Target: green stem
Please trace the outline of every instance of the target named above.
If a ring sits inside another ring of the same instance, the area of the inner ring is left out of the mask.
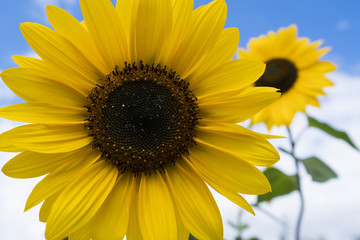
[[[300,200],[300,209],[296,225],[295,234],[295,240],[299,240],[300,239],[300,235],[301,225],[303,217],[304,211],[304,198],[301,186],[300,175],[299,161],[295,156],[295,144],[290,128],[286,128],[288,129],[288,133],[291,146],[291,155],[293,156],[295,163],[296,171],[297,183],[297,187],[299,192]]]

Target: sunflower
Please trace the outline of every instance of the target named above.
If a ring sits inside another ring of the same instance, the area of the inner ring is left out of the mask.
[[[266,63],[266,69],[263,75],[255,82],[255,86],[268,86],[278,88],[281,93],[281,97],[272,104],[258,113],[251,119],[252,125],[261,122],[265,122],[269,131],[274,125],[277,126],[285,125],[289,127],[296,113],[300,111],[305,113],[307,104],[317,107],[321,107],[316,97],[325,95],[323,88],[333,85],[331,81],[325,77],[325,74],[336,69],[335,65],[327,61],[320,61],[319,58],[330,50],[329,47],[318,49],[323,41],[318,41],[310,43],[308,38],[297,38],[297,28],[294,24],[286,28],[281,28],[277,33],[269,32],[267,36],[262,36],[250,40],[248,44],[248,51],[240,48],[238,55],[240,59],[255,59],[260,60]]]
[[[251,85],[263,74],[265,66],[262,62],[250,60],[231,60],[237,50],[239,34],[236,28],[223,29],[227,11],[225,0],[216,0],[193,11],[193,0],[172,1],[168,0],[118,0],[115,9],[110,0],[79,0],[85,21],[80,22],[62,9],[52,6],[47,7],[48,18],[54,30],[36,23],[23,23],[20,28],[26,40],[41,59],[14,56],[14,61],[20,66],[1,72],[2,80],[25,102],[1,108],[0,116],[11,120],[31,123],[0,134],[0,151],[21,152],[4,165],[2,170],[6,175],[16,178],[31,178],[46,175],[34,188],[27,201],[25,211],[41,203],[40,221],[46,222],[45,238],[52,240],[62,239],[67,236],[71,239],[122,239],[126,234],[127,240],[146,239],[152,240],[187,239],[190,233],[200,239],[222,239],[223,233],[221,215],[207,184],[249,212],[254,212],[240,194],[263,194],[271,189],[266,178],[256,166],[270,166],[279,159],[278,153],[268,141],[269,136],[253,132],[236,124],[251,117],[280,96],[273,87],[256,88]]]

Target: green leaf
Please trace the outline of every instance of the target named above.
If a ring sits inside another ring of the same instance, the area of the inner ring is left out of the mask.
[[[263,172],[267,178],[268,178],[272,188],[272,192],[267,193],[263,195],[259,195],[257,199],[257,203],[259,203],[265,201],[269,201],[276,197],[284,195],[289,193],[297,189],[292,177],[289,176],[285,174],[279,170],[275,168],[268,168]]]
[[[302,161],[307,171],[311,176],[313,181],[320,182],[325,182],[332,178],[336,178],[337,174],[321,160],[315,157],[309,157],[311,158],[303,159]]]
[[[296,185],[296,189],[298,189],[299,183],[299,178],[297,174],[293,175],[290,175],[289,178],[293,183],[295,187]]]
[[[325,123],[319,121],[309,116],[308,117],[308,122],[310,127],[314,127],[319,129],[336,138],[342,139],[350,145],[357,150],[359,150],[359,148],[355,145],[347,134],[346,132],[337,130]]]

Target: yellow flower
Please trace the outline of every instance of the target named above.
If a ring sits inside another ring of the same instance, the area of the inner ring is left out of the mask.
[[[320,106],[317,98],[320,94],[324,96],[323,87],[332,86],[332,82],[325,77],[325,73],[335,70],[335,65],[330,62],[324,61],[320,61],[319,58],[330,50],[329,47],[318,49],[322,42],[318,41],[310,43],[308,38],[297,38],[297,28],[294,24],[286,28],[281,28],[277,33],[269,32],[267,36],[262,36],[250,40],[248,44],[248,51],[240,49],[238,53],[240,59],[255,59],[260,60],[266,63],[266,69],[263,75],[255,84],[257,86],[270,86],[280,89],[281,93],[281,97],[268,107],[261,111],[253,117],[251,123],[254,124],[261,122],[265,122],[269,131],[274,125],[278,126],[285,125],[289,127],[297,111],[305,112],[306,105]]]
[[[85,21],[79,22],[65,11],[53,6],[46,8],[53,30],[35,23],[22,23],[21,28],[24,37],[41,59],[18,56],[13,57],[19,67],[6,70],[0,74],[3,80],[25,102],[0,109],[0,116],[11,120],[31,123],[11,130],[0,135],[0,151],[21,152],[1,169],[6,175],[16,178],[29,178],[47,175],[35,187],[28,199],[25,211],[42,202],[40,220],[47,223],[45,237],[51,240],[63,239],[67,236],[71,239],[121,240],[125,234],[128,240],[144,239],[151,240],[188,239],[189,232],[199,239],[222,239],[223,231],[221,216],[213,197],[205,183],[248,211],[253,210],[240,194],[263,194],[271,189],[265,176],[254,166],[271,166],[280,156],[267,140],[270,136],[253,132],[235,124],[249,118],[279,97],[274,88],[257,88],[251,86],[263,73],[265,66],[262,62],[247,60],[232,60],[238,47],[238,29],[223,29],[227,10],[224,0],[216,0],[193,11],[193,0],[119,0],[115,9],[110,0],[79,0]]]

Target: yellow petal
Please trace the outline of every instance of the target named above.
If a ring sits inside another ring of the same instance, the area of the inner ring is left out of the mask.
[[[297,81],[291,89],[295,92],[301,93],[304,97],[305,98],[311,98],[316,99],[316,97],[321,95],[325,96],[324,88],[329,86],[333,86],[334,85],[330,80],[323,76],[319,76],[316,74],[299,74],[298,80]]]
[[[265,64],[261,62],[252,60],[235,60],[225,64],[221,67],[203,76],[195,82],[192,82],[191,89],[196,95],[199,99],[208,95],[211,95],[222,92],[226,92],[235,90],[242,89],[249,86],[259,79],[263,73],[265,69]]]
[[[199,116],[204,119],[216,120],[236,123],[241,122],[252,117],[258,112],[268,106],[275,101],[279,99],[280,95],[276,88],[262,87],[250,87],[239,93],[235,91],[222,94],[205,97],[198,100],[198,103],[201,110]]]
[[[241,195],[236,192],[228,190],[226,187],[219,185],[209,179],[204,176],[204,177],[206,181],[211,187],[234,203],[241,207],[245,210],[249,212],[254,215],[255,215],[255,213],[251,206]]]
[[[65,238],[69,232],[74,232],[88,223],[99,209],[111,191],[115,183],[118,172],[117,168],[103,161],[99,161],[87,169],[67,186],[59,196],[52,207],[47,223],[45,233],[45,237],[48,239],[56,239]]]
[[[251,54],[246,50],[242,48],[241,47],[238,51],[237,55],[239,59],[251,59]],[[260,61],[261,61],[261,59],[257,59]]]
[[[283,125],[289,126],[296,112],[301,109],[305,110],[305,105],[300,105],[305,103],[294,99],[294,91],[296,95],[296,92],[291,89],[280,97],[279,99],[266,108],[257,113],[251,120],[251,125],[261,122],[265,122],[269,131],[273,125],[279,126]]]
[[[32,178],[41,176],[51,172],[55,170],[65,164],[69,161],[73,161],[86,153],[92,147],[86,147],[75,152],[55,154],[46,154],[27,151],[19,154],[13,158],[4,165],[2,169],[5,175],[15,178]]]
[[[291,58],[295,60],[296,66],[299,70],[300,69],[306,68],[317,62],[321,56],[330,51],[331,47],[326,47],[321,49],[317,49],[322,43],[322,41],[316,41],[316,42],[309,44],[306,45],[299,49],[298,53],[293,55]]]
[[[121,21],[124,27],[124,32],[127,34],[129,34],[131,30],[132,24],[131,25],[133,16],[134,18],[134,13],[136,13],[137,5],[138,7],[138,1],[140,0],[134,0],[130,1],[126,0],[117,0],[116,3],[116,9],[120,18]]]
[[[41,125],[33,124],[18,127],[8,131],[0,135],[0,143],[6,141],[13,146],[32,151],[42,153],[55,153],[68,152],[76,150],[81,148],[91,143],[91,138],[87,136],[83,126],[79,125],[71,126],[60,126],[48,127]]]
[[[239,32],[237,28],[229,28],[223,30],[218,41],[217,41],[215,45],[202,61],[197,70],[190,75],[189,80],[190,84],[192,84],[199,80],[205,78],[201,76],[206,75],[215,69],[228,62],[233,58],[238,47],[239,39]]]
[[[158,62],[163,66],[167,65],[168,67],[174,53],[177,52],[183,41],[189,38],[190,31],[193,27],[194,22],[193,19],[193,10],[194,0],[171,0],[173,12],[172,27],[171,33],[169,37],[168,41],[162,43],[165,45],[161,48],[161,52],[158,56],[156,62]]]
[[[80,74],[90,82],[96,83],[99,78],[103,76],[91,62],[68,40],[54,31],[40,24],[34,23],[22,23],[20,28],[26,40],[37,54],[48,63],[63,69]],[[86,84],[85,80],[82,84]]]
[[[91,238],[91,237],[89,229],[85,228],[80,230],[79,230],[73,233],[68,236],[68,240],[87,240]],[[87,230],[88,232],[84,232]]]
[[[139,189],[138,210],[138,220],[143,238],[147,240],[161,240],[176,239],[177,235],[177,231],[176,218],[171,198],[165,182],[164,181],[160,173],[159,173],[148,176],[142,175]]]
[[[111,1],[107,0],[80,0],[81,9],[89,32],[92,37],[108,68],[112,70],[117,66],[122,66],[125,61],[127,61],[129,54],[126,37],[122,23]]]
[[[0,109],[0,117],[15,121],[24,122],[36,123],[49,124],[84,124],[86,116],[85,118],[86,108],[67,108],[63,106],[49,105],[45,104],[31,103],[20,103],[14,105],[8,106]]]
[[[13,60],[22,68],[28,69],[21,71],[31,72],[30,76],[35,75],[37,76],[33,79],[36,81],[47,82],[58,84],[60,83],[60,86],[66,85],[66,87],[71,89],[86,98],[89,94],[93,87],[96,82],[91,81],[77,72],[71,71],[67,69],[60,68],[45,61],[41,59],[34,58],[23,56],[13,56]]]
[[[178,211],[176,211],[176,215],[177,231],[177,238],[175,239],[180,240],[188,240],[189,238],[190,233],[189,232],[184,225],[179,215]]]
[[[135,40],[136,31],[135,24],[136,26],[136,21],[138,5],[140,0],[134,0],[130,1],[126,0],[118,0],[116,3],[116,9],[120,18],[121,22],[123,22],[125,33],[129,46],[129,62],[134,62],[138,61],[136,46],[136,38]]]
[[[181,220],[187,229],[198,239],[215,239],[220,240],[223,236],[223,229],[221,217],[219,210],[212,195],[202,179],[185,163],[182,161],[178,161],[174,167],[168,167],[165,171],[174,200]]]
[[[60,191],[66,187],[77,177],[83,172],[97,160],[99,159],[99,154],[95,152],[90,148],[81,150],[68,155],[68,161],[61,166],[57,169],[48,175],[37,184],[31,193],[28,199],[25,208],[25,212],[40,203],[44,200],[49,198]]]
[[[73,43],[89,61],[93,63],[94,71],[99,74],[107,75],[111,71],[106,67],[104,62],[94,43],[91,38],[89,33],[85,27],[71,15],[64,10],[55,6],[47,5],[46,7],[48,19],[55,31],[65,37]]]
[[[139,222],[139,211],[138,206],[139,208],[138,202],[140,179],[140,177],[137,177],[134,181],[133,192],[133,196],[131,205],[130,210],[130,216],[126,237],[127,240],[144,240],[141,233]]]
[[[277,51],[275,54],[273,51],[273,43],[276,39],[275,40],[276,36],[275,33],[270,31],[267,36],[262,35],[258,38],[254,39],[251,39],[251,40],[248,44],[249,53],[242,54],[242,51],[239,52],[239,56],[241,56],[241,58],[248,59],[256,59],[264,62],[274,57],[276,57]]]
[[[42,102],[46,101],[46,103],[65,106],[69,106],[78,108],[87,104],[86,96],[83,95],[78,91],[60,82],[54,81],[52,77],[49,77],[49,73],[43,72],[36,69],[22,68],[17,67],[6,70],[1,73],[1,78],[10,89],[17,95],[23,99],[29,102]]]
[[[122,22],[124,29],[124,33],[126,36],[127,42],[129,43],[129,47],[130,55],[129,62],[133,62],[137,61],[135,38],[135,26],[137,11],[139,0],[117,0],[116,3],[116,9],[118,13],[121,22]]]
[[[297,86],[297,84],[302,85],[311,86],[315,88],[321,88],[321,89],[328,86],[332,86],[334,85],[329,79],[324,76],[324,74],[317,74],[306,71],[300,71],[299,74],[298,79],[294,86]]]
[[[91,239],[91,222],[90,222],[83,227],[76,231],[69,234],[68,236],[68,240],[87,240]]]
[[[39,216],[39,220],[42,222],[46,222],[51,210],[51,209],[59,194],[60,193],[57,193],[46,199],[45,200],[42,205],[40,209]]]
[[[234,124],[220,125],[217,124],[213,125],[203,126],[199,125],[196,139],[209,146],[223,150],[223,151],[231,153],[237,156],[241,161],[245,161],[258,166],[271,166],[279,160],[280,156],[274,147],[262,136],[254,132],[249,131],[241,126]]]
[[[251,164],[238,158],[234,155],[205,145],[199,141],[196,146],[190,150],[189,162],[193,164],[196,169],[204,176],[205,176],[212,181],[218,183],[219,185],[227,187],[230,191],[248,194],[263,194],[269,192],[271,189],[269,182],[262,172]]]
[[[221,0],[215,0],[207,5],[199,8],[194,11],[194,27],[187,40],[183,42],[181,46],[174,55],[169,65],[179,73],[183,79],[191,74],[198,66],[201,60],[204,56],[206,52],[213,48],[219,38],[224,26],[226,18],[227,8],[225,1]]]
[[[302,73],[306,74],[308,72],[313,74],[316,73],[321,74],[329,72],[336,70],[337,66],[332,63],[327,61],[319,61],[311,65],[306,68],[302,69],[301,72]]]
[[[270,49],[274,52],[273,55],[275,55],[276,54],[278,58],[282,57],[286,58],[293,53],[296,48],[297,27],[296,25],[292,25],[287,28],[280,28],[280,29],[275,37],[273,38],[272,45],[271,45],[273,49]]]
[[[92,239],[97,240],[116,240],[123,239],[126,233],[128,227],[130,206],[132,197],[133,178],[134,178],[132,174],[126,173],[119,178],[112,191],[105,201],[102,206],[94,217],[94,221],[92,227]]]
[[[148,0],[146,1],[139,1],[137,12],[136,23],[136,33],[135,37],[136,41],[136,49],[139,59],[144,61],[144,63],[149,64],[153,64],[162,47],[167,40],[171,31],[172,23],[172,8],[170,0]]]
[[[206,129],[210,128],[211,130],[224,132],[227,133],[238,133],[250,135],[256,135],[266,139],[286,138],[284,136],[265,134],[253,131],[238,124],[222,122],[206,120],[202,119],[200,120],[200,124],[199,126]]]
[[[5,152],[23,152],[24,150],[20,148],[13,146],[8,143],[6,139],[2,139],[0,136],[0,151]]]
[[[29,57],[28,56],[24,56],[14,55],[12,57],[15,63],[17,64],[21,67],[26,68],[38,68],[39,65],[43,64],[44,61],[42,59]]]

